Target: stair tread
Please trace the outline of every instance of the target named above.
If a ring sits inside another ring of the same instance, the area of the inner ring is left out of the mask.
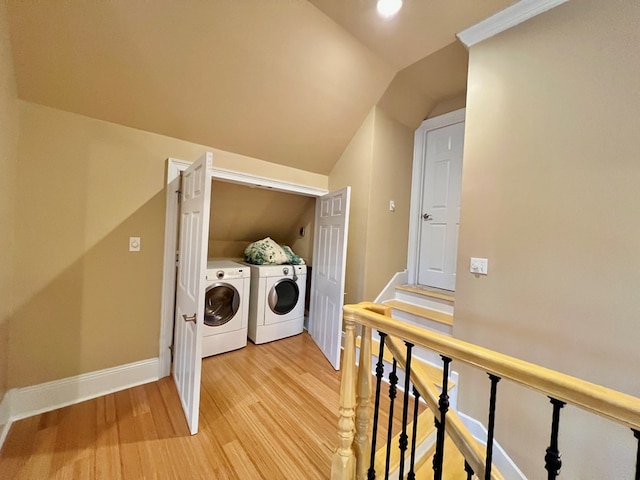
[[[427,439],[435,430],[433,418],[433,414],[428,408],[418,415],[418,424],[416,438],[416,446],[427,440]],[[401,432],[399,432],[391,440],[392,447],[390,454],[389,471],[392,472],[399,467],[400,460],[399,439]],[[379,447],[376,453],[375,470],[380,474],[385,471],[386,455],[386,444]],[[407,426],[408,444],[411,445],[412,441],[412,436],[413,422],[409,422]],[[404,453],[409,454],[409,449]]]
[[[450,326],[453,326],[453,315],[413,304],[397,300],[389,300],[383,303],[395,309],[421,317]]]
[[[404,285],[396,286],[396,290],[399,290],[421,295],[448,301],[453,303],[455,300],[455,292],[450,291],[441,289],[435,287],[431,287],[415,284],[408,284]]]
[[[443,468],[442,471],[444,480],[466,480],[467,476],[464,470],[464,458],[449,437],[445,437],[445,447]],[[433,453],[435,452],[435,444],[433,449],[418,462],[415,468],[416,478],[426,479],[426,480],[434,478],[432,462]]]

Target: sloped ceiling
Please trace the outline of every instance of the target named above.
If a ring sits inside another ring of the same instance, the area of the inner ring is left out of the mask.
[[[234,240],[249,243],[268,236],[280,243],[290,244],[292,236],[297,234],[298,227],[305,225],[299,221],[310,211],[312,216],[315,209],[315,198],[260,188],[252,188],[248,186],[219,181],[213,181],[212,190],[212,204],[216,206],[210,210],[210,240]]]
[[[514,2],[510,0],[404,0],[402,9],[392,19],[383,19],[376,14],[375,0],[308,0],[316,6],[398,70],[403,69],[434,53],[455,41],[455,34],[490,16]]]
[[[405,8],[394,21],[384,24],[370,18],[375,7],[373,0],[244,0],[188,1],[156,0],[66,1],[50,0],[32,1],[8,0],[11,39],[19,98],[24,100],[318,173],[327,175],[372,107],[382,98],[398,71],[455,41],[455,33],[511,3],[504,0],[436,0],[405,0]],[[430,87],[421,83],[410,70],[410,81],[396,82],[396,89]],[[407,94],[397,93],[386,97],[387,108],[401,110],[394,98],[406,100]],[[427,93],[432,104],[435,94]]]

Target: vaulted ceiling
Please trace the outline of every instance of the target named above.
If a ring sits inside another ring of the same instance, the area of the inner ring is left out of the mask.
[[[415,127],[437,101],[463,93],[466,80],[466,51],[456,42],[455,34],[512,3],[508,0],[408,0],[398,15],[386,23],[375,15],[375,0],[193,0],[178,2],[172,0],[36,1],[7,0],[18,95],[21,99],[84,115],[323,174],[329,172],[372,107],[382,100],[382,107],[408,126]]]

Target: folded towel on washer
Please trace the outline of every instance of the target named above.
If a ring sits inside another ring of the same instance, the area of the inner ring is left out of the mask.
[[[259,265],[272,264],[304,264],[304,260],[295,254],[289,246],[281,246],[269,237],[263,239],[252,243],[245,249],[244,254],[245,260],[250,263]]]

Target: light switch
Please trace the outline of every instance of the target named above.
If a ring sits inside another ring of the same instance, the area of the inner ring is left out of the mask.
[[[130,237],[129,242],[129,251],[132,252],[136,252],[140,251],[141,247],[141,242],[140,237]]]
[[[393,212],[395,212],[395,202],[394,200],[390,200],[389,205],[389,210]]]
[[[472,257],[470,261],[470,272],[475,274],[488,275],[488,259],[484,258],[480,258]]]

